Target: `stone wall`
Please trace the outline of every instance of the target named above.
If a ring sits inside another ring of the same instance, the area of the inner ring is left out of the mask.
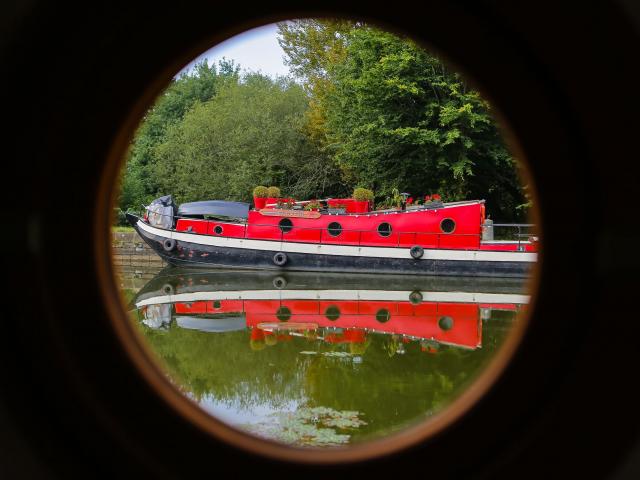
[[[112,232],[113,259],[115,267],[119,270],[124,272],[129,271],[135,271],[158,270],[167,265],[166,262],[151,249],[140,237],[137,233],[133,232]]]

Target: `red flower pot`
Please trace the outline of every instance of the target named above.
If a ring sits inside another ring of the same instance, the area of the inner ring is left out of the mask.
[[[265,203],[266,205],[267,198],[259,197],[254,197],[254,205],[257,210],[265,208]]]

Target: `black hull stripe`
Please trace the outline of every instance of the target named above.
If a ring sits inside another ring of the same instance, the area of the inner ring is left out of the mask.
[[[206,268],[230,268],[284,271],[337,272],[366,273],[465,276],[477,276],[511,278],[524,278],[531,274],[532,262],[504,261],[457,260],[447,260],[371,257],[287,252],[287,263],[281,267],[274,265],[273,258],[278,250],[260,250],[226,247],[181,241],[177,241],[177,247],[169,253],[164,250],[162,243],[168,237],[156,235],[141,229],[136,225],[137,231],[152,248],[169,263],[179,266]]]

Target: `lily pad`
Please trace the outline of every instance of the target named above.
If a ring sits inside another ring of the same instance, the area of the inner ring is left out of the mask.
[[[317,407],[313,408],[305,407],[293,412],[279,412],[271,415],[269,420],[257,424],[240,426],[244,429],[255,435],[295,446],[322,447],[338,446],[348,444],[350,439],[350,434],[340,432],[336,430],[353,430],[367,423],[359,418],[360,413],[356,411],[340,411],[325,407]]]

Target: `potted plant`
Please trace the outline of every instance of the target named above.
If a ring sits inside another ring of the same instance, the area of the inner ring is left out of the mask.
[[[274,198],[277,208],[288,209],[292,209],[295,204],[295,200],[291,198]]]
[[[263,186],[256,186],[253,191],[254,205],[256,209],[260,209],[264,208],[267,200],[268,192],[267,187]]]
[[[355,188],[352,197],[353,198],[352,209],[353,213],[365,213],[369,211],[374,197],[373,191],[365,188]]]
[[[313,200],[309,202],[304,206],[304,210],[309,211],[318,211],[322,207],[321,203],[316,200]]]
[[[279,188],[274,186],[270,186],[267,190],[267,194],[266,205],[275,204],[277,205],[281,196],[281,192]]]
[[[440,204],[442,203],[442,197],[438,194],[431,194],[433,195],[429,195],[425,196],[425,205],[429,205]]]

